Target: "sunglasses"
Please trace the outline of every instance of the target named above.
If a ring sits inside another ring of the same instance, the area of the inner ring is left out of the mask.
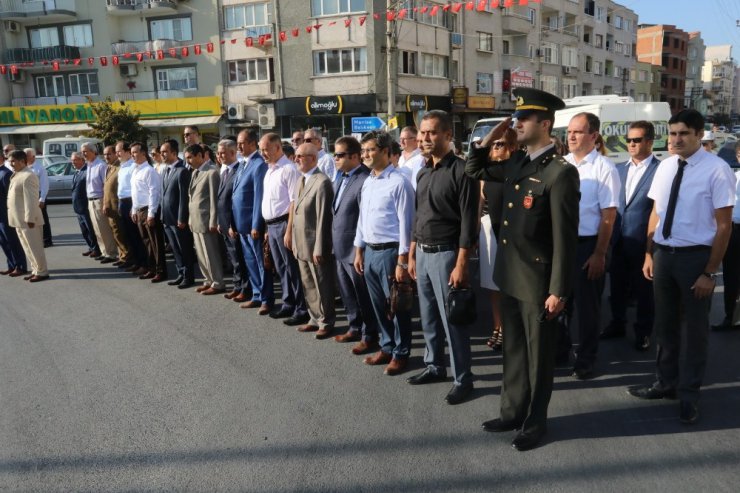
[[[506,146],[506,143],[503,141],[495,141],[497,142],[493,142],[492,146],[495,150],[496,149],[502,148]]]
[[[314,138],[304,138],[303,141],[306,142],[310,143],[311,142],[318,139]]]
[[[335,152],[334,154],[334,158],[337,159],[341,159],[349,155],[349,153],[347,152]]]
[[[626,138],[625,140],[628,144],[630,143],[634,143],[638,144],[643,142],[644,138],[640,137],[638,138]]]
[[[185,138],[186,137],[187,137],[191,135],[196,135],[193,133],[185,133],[183,134]]]

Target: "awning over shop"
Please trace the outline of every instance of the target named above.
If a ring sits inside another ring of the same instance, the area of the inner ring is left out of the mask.
[[[202,117],[174,118],[166,119],[160,119],[140,120],[141,125],[147,128],[181,127],[192,125],[203,126],[216,124],[222,116],[204,116]]]
[[[57,124],[35,125],[7,126],[0,126],[0,134],[25,134],[48,133],[63,133],[72,134],[87,131],[90,129],[87,123],[72,123],[70,124]]]

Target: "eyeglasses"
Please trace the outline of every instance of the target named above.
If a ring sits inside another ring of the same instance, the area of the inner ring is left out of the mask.
[[[349,155],[349,152],[335,152],[334,154],[334,158],[337,159],[341,159]]]
[[[626,138],[625,140],[628,144],[630,143],[634,143],[638,144],[642,143],[644,139],[643,137],[638,137],[640,138]]]
[[[191,135],[196,135],[193,133],[189,133],[187,132],[183,134],[185,138],[186,137],[187,137]]]
[[[310,143],[311,142],[318,139],[314,138],[304,138],[303,141],[306,142]]]
[[[496,149],[502,148],[506,146],[506,143],[503,141],[494,141],[492,145],[493,148]]]
[[[317,157],[313,155],[295,154],[295,158],[298,159],[308,158],[309,157],[313,158]]]

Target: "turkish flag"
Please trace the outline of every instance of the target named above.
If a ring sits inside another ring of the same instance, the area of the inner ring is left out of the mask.
[[[374,19],[379,20],[380,18],[380,14],[376,13],[373,14]]]
[[[230,40],[231,44],[236,44],[237,40],[238,39],[234,38]]]
[[[189,48],[186,46],[185,46],[181,48],[181,55],[184,57],[188,57],[189,55]]]
[[[7,73],[7,67],[4,65],[0,65],[0,74],[2,75],[6,75]]]
[[[206,49],[208,53],[213,53],[214,49],[214,44],[211,42],[210,42],[206,44]]]
[[[124,58],[129,59],[127,58],[131,58],[132,54],[130,52],[126,52],[125,54],[124,52]]]
[[[136,56],[137,62],[142,62],[144,57],[144,54],[142,53],[136,53]]]
[[[287,33],[284,31],[280,31],[279,36],[280,41],[282,42],[286,41],[287,37]]]
[[[300,32],[298,28],[293,28],[292,31],[292,36],[294,37],[298,37]]]
[[[400,20],[405,18],[407,11],[407,10],[408,9],[404,8],[400,10],[397,15],[397,19],[399,19]]]
[[[88,57],[88,64],[91,66],[95,65],[94,64],[94,58],[92,57]]]
[[[504,8],[509,8],[513,5],[514,1],[515,0],[504,0],[504,5],[503,3]]]
[[[349,28],[351,24],[351,17],[350,19],[346,19],[344,20],[344,24],[346,28]]]
[[[112,64],[115,65],[119,65],[120,61],[119,56],[117,55],[113,55],[112,58]]]
[[[393,21],[395,18],[395,13],[392,11],[387,11],[386,14],[386,20],[389,21]]]
[[[60,67],[60,65],[59,61],[53,61],[52,63],[52,67],[54,71],[59,71]]]
[[[312,31],[313,30],[313,26],[308,26],[304,29],[306,29],[306,32],[310,34]]]
[[[159,61],[160,60],[164,59],[164,51],[161,49],[160,49],[156,51],[156,57]]]
[[[169,48],[169,50],[168,51],[170,56],[174,58],[177,57],[177,52],[176,48],[172,47],[174,48]]]
[[[265,37],[264,35],[260,35],[258,38],[258,42],[260,46],[264,46],[265,42]]]
[[[421,9],[421,13],[423,14],[428,12],[429,8],[428,6],[423,6]]]
[[[486,9],[487,1],[488,0],[479,0],[477,8],[478,11],[483,11]]]
[[[100,62],[101,66],[107,66],[108,62],[107,57],[103,56],[101,57],[100,58]]]
[[[17,65],[11,65],[10,68],[10,72],[12,75],[16,75],[18,74],[18,70]]]
[[[74,59],[73,62],[73,64],[77,66],[81,65],[81,59]]]
[[[245,43],[247,47],[253,47],[253,39],[252,37],[248,37],[245,39]]]
[[[451,4],[445,4],[442,8],[444,12],[446,12],[450,10],[451,6]],[[491,0],[497,2],[500,0]]]
[[[363,26],[366,21],[367,17],[366,16],[363,16],[359,17],[359,25],[362,26]]]
[[[430,16],[436,16],[439,10],[439,6],[436,5],[432,7],[430,11]]]
[[[452,6],[452,9],[454,13],[458,13],[461,9],[462,7],[462,3],[458,2]]]
[[[466,10],[473,10],[475,5],[473,1],[468,1],[466,4]]]
[[[201,45],[198,44],[194,46],[194,53],[197,55],[201,55],[202,52]]]

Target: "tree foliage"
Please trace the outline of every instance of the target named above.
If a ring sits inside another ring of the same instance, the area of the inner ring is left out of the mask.
[[[96,122],[88,123],[92,130],[88,132],[88,136],[98,138],[104,141],[104,145],[113,145],[118,141],[122,140],[128,142],[146,142],[151,131],[142,126],[139,122],[139,112],[131,110],[128,106],[112,102],[110,98],[107,98],[103,101],[95,103],[91,102],[91,106],[96,118]]]

